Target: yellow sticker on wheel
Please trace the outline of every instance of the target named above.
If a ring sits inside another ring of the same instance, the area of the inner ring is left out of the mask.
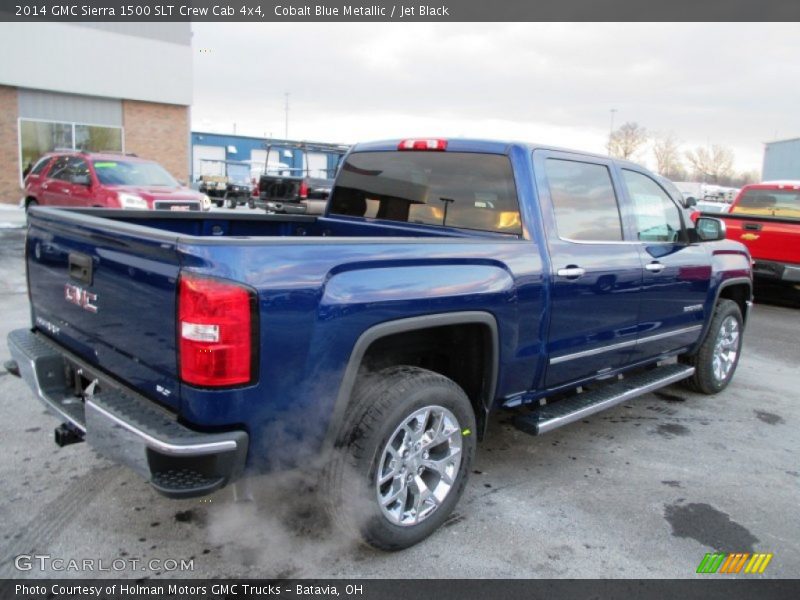
[[[471,434],[471,429],[467,428],[463,430],[462,431],[462,436],[467,436]]]

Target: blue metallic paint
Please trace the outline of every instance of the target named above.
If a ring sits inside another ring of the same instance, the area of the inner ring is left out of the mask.
[[[708,315],[724,277],[750,276],[741,245],[725,242],[684,248],[646,247],[640,244],[580,245],[557,239],[545,178],[533,159],[535,146],[451,139],[448,151],[506,153],[513,164],[525,235],[513,236],[348,217],[246,219],[207,215],[166,216],[108,213],[120,227],[110,236],[108,220],[79,214],[69,223],[62,211],[33,209],[27,244],[34,314],[59,322],[64,330],[55,338],[85,359],[177,411],[184,422],[202,430],[244,427],[251,436],[250,463],[292,466],[282,449],[298,440],[312,454],[324,439],[352,351],[363,333],[380,324],[410,317],[478,311],[497,320],[499,376],[491,397],[497,405],[512,397],[525,402],[591,379],[597,371],[610,366],[615,373],[668,350],[660,345],[649,353],[629,350],[610,353],[559,369],[547,366],[548,357],[630,340],[657,327],[678,328]],[[179,270],[244,282],[258,291],[260,375],[256,384],[232,390],[199,389],[180,384],[176,375],[175,327],[176,279]],[[57,292],[67,280],[66,253],[77,250],[95,257],[95,285],[101,308],[97,315],[83,315],[64,305]],[[660,283],[643,276],[642,261],[655,252],[662,259],[680,256]],[[555,270],[572,262],[585,264],[589,275],[578,281],[558,280]],[[702,297],[706,306],[700,315],[675,314],[676,306]],[[572,154],[611,166],[621,203],[625,202],[615,165],[606,158]],[[358,145],[357,151],[392,150],[398,141]],[[35,244],[47,244],[53,253],[43,260],[33,257]],[[156,382],[176,391],[168,401],[154,392]],[[694,339],[670,343],[672,352],[687,349]],[[640,312],[640,307],[647,298],[664,303]],[[640,325],[644,315],[659,327]]]

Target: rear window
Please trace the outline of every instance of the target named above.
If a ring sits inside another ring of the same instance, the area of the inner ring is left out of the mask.
[[[501,155],[451,152],[406,152],[389,151],[355,153],[348,156],[341,168],[330,204],[329,212],[333,214],[514,234],[520,234],[522,230],[518,201],[509,158]]]
[[[746,191],[733,209],[733,213],[747,213],[765,215],[800,217],[800,190],[751,189]]]
[[[34,167],[30,171],[29,175],[37,175],[41,173],[50,161],[51,157],[44,157],[38,161]]]

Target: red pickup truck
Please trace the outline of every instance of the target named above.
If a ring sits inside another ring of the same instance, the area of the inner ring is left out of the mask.
[[[732,205],[730,213],[713,215],[725,221],[728,239],[743,242],[748,248],[752,256],[754,277],[765,282],[777,282],[789,285],[800,291],[800,181],[775,181],[748,185],[742,188]]]

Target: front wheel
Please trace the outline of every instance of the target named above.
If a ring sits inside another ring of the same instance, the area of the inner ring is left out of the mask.
[[[363,376],[358,383],[350,408],[350,419],[338,438],[336,451],[325,477],[325,494],[328,511],[339,526],[354,533],[369,545],[382,550],[399,550],[416,544],[431,534],[444,522],[455,506],[465,487],[475,450],[475,417],[469,400],[463,390],[453,381],[439,374],[420,368],[404,366],[391,368]]]
[[[697,352],[691,355],[681,357],[681,361],[695,367],[695,374],[685,381],[690,389],[707,394],[715,394],[726,388],[732,379],[740,357],[743,338],[743,319],[738,305],[734,301],[727,299],[720,299],[717,304],[706,336]]]

